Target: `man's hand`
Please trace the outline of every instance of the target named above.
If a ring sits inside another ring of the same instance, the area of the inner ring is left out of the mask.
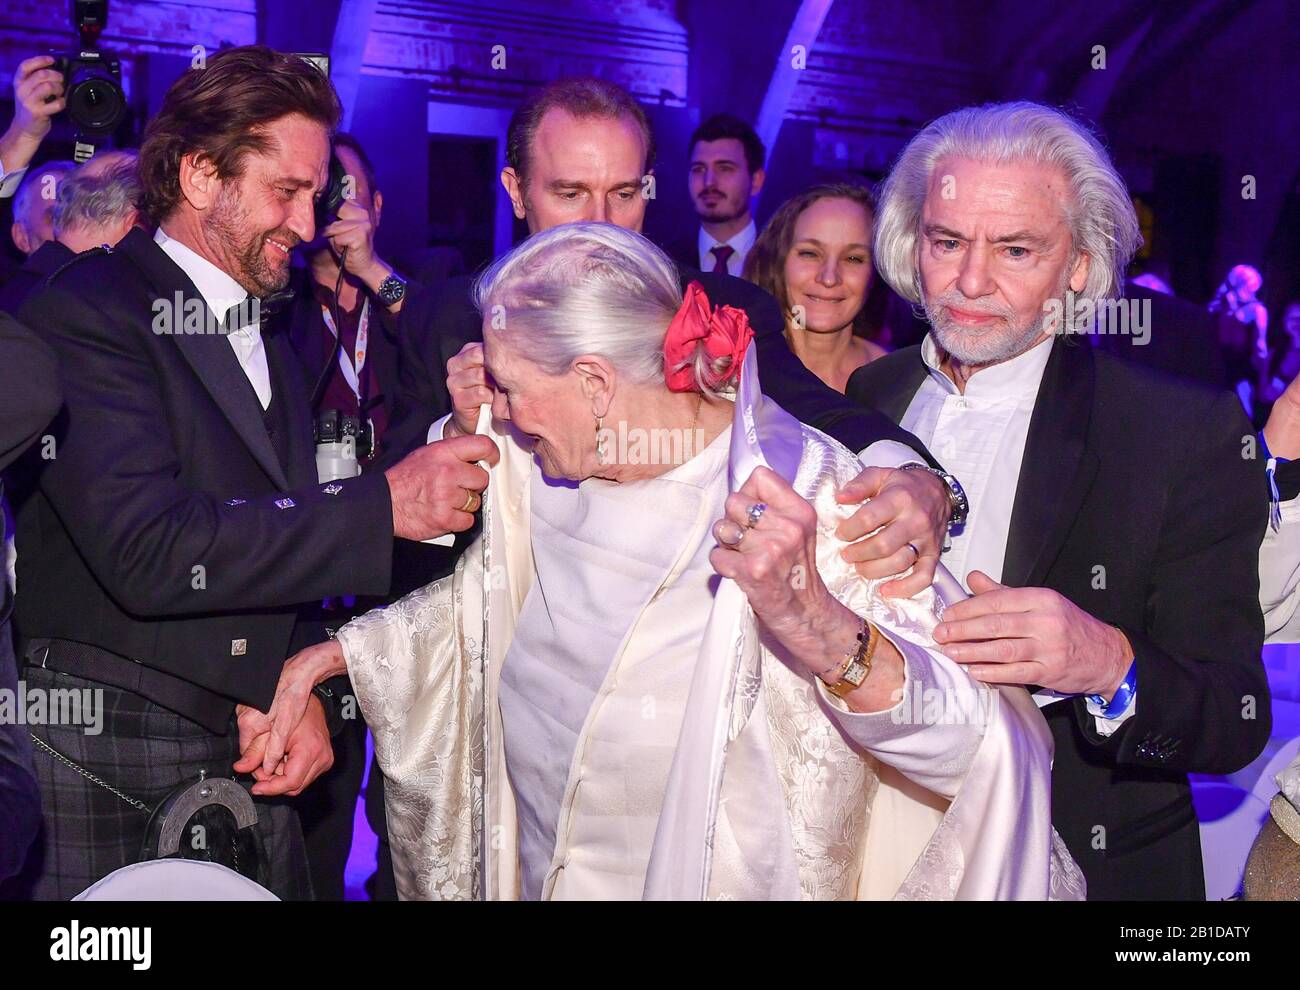
[[[12,172],[27,166],[51,128],[53,116],[62,111],[66,105],[62,73],[50,68],[55,62],[54,56],[42,55],[24,60],[19,66],[13,78],[15,113],[9,128],[0,139],[0,160],[6,172]]]
[[[233,767],[237,773],[252,773],[256,781],[250,791],[256,796],[298,795],[319,776],[329,770],[333,763],[333,751],[321,701],[312,694],[302,719],[288,737],[282,762],[278,760],[272,773],[263,768],[265,746],[271,737],[269,732],[256,735]],[[244,738],[244,717],[254,710],[241,705],[241,746]]]
[[[473,434],[476,428],[480,407],[493,401],[493,390],[488,386],[484,360],[484,348],[481,342],[468,342],[447,362],[447,388],[453,405],[453,416],[444,429],[444,437]]]
[[[473,513],[481,503],[481,494],[488,485],[489,473],[474,462],[483,461],[495,466],[501,456],[492,440],[485,436],[469,435],[435,442],[417,449],[385,473],[390,488],[395,536],[416,541],[468,530],[474,525]]]
[[[939,478],[927,471],[869,467],[837,492],[836,499],[842,504],[865,502],[858,511],[839,524],[835,535],[852,544],[841,551],[843,558],[853,564],[862,578],[874,579],[902,573],[911,567],[912,574],[883,584],[880,590],[884,596],[911,597],[931,585],[939,561],[951,508],[947,488]]]
[[[344,200],[340,206],[336,220],[322,230],[322,234],[328,238],[334,251],[343,257],[343,266],[346,271],[360,279],[373,293],[385,279],[393,270],[378,258],[374,250],[374,240],[376,229],[369,211],[352,200]]]
[[[972,571],[967,579],[974,596],[948,606],[933,636],[944,654],[964,665],[975,679],[989,683],[1038,685],[1066,694],[1097,694],[1109,700],[1122,682],[1135,656],[1124,632],[1098,620],[1055,591],[1044,588],[1007,588],[979,571]]]
[[[1300,376],[1293,379],[1274,404],[1263,432],[1270,451],[1275,456],[1290,459],[1300,458]]]

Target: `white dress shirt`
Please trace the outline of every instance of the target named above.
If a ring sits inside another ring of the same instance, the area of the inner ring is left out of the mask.
[[[711,249],[716,246],[726,244],[734,249],[727,262],[727,273],[738,278],[743,270],[744,263],[757,238],[757,229],[752,218],[747,226],[725,242],[715,239],[701,227],[698,236],[698,250],[700,258],[700,271],[712,272],[717,260]]]
[[[161,248],[185,273],[195,285],[214,317],[223,322],[229,309],[242,303],[250,295],[235,279],[179,241],[169,237],[160,226],[153,237]],[[259,325],[253,324],[226,334],[238,361],[264,409],[269,408],[272,392],[268,363]],[[180,314],[176,314],[177,325],[181,325]]]
[[[943,557],[943,563],[966,586],[972,570],[979,570],[1000,582],[1028,431],[1041,382],[1052,348],[1052,337],[1002,363],[981,369],[970,377],[963,394],[940,368],[940,356],[931,336],[927,335],[920,349],[929,374],[915,394],[900,424],[920,439],[951,474],[960,480],[972,507],[964,527],[951,537],[951,548]],[[1114,719],[1101,719],[1099,706],[1087,701],[1100,733],[1107,736],[1136,711],[1136,695],[1124,714]]]
[[[0,161],[0,198],[9,198],[14,196],[27,171],[27,167],[16,169],[12,172],[6,171],[3,161]]]

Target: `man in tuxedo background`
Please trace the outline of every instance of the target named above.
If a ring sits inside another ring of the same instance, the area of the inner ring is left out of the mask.
[[[678,263],[687,267],[739,277],[758,233],[751,208],[764,183],[766,149],[752,126],[731,114],[721,113],[712,116],[699,125],[691,137],[688,184],[692,205],[700,220],[698,230],[664,247]]]
[[[427,446],[385,471],[323,485],[317,482],[307,385],[283,334],[261,334],[258,302],[287,285],[290,250],[314,237],[313,205],[326,180],[330,134],[338,120],[338,101],[326,77],[299,57],[252,46],[224,50],[177,80],[149,125],[139,159],[145,212],[160,225],[155,236],[133,229],[112,252],[89,250],[26,300],[19,318],[40,330],[58,356],[64,401],[45,456],[31,459],[19,513],[18,632],[29,686],[102,691],[101,733],[60,725],[34,726],[44,822],[18,893],[64,899],[139,856],[150,809],[181,783],[232,771],[251,772],[262,854],[258,879],[283,898],[311,895],[298,821],[276,798],[296,794],[331,764],[329,730],[336,699],[322,691],[294,732],[286,759],[269,775],[259,768],[270,726],[264,715],[285,659],[297,648],[296,619],[301,605],[338,593],[382,594],[388,589],[394,537],[417,540],[469,528],[488,474],[473,462],[498,456],[491,442],[473,437]]]
[[[101,245],[115,246],[140,220],[137,204],[141,194],[137,153],[126,150],[114,150],[99,153],[64,176],[59,184],[51,220],[54,238],[41,245],[0,288],[0,310],[14,313],[32,290],[80,252]]]
[[[516,213],[534,233],[577,220],[610,222],[640,232],[649,200],[645,193],[654,163],[654,137],[650,123],[636,98],[614,83],[592,78],[571,78],[548,84],[529,97],[513,114],[508,130],[507,161],[500,178]],[[682,284],[698,280],[713,305],[730,305],[745,310],[751,323],[764,391],[793,415],[829,434],[857,453],[882,443],[870,456],[877,462],[921,464],[925,451],[915,438],[875,412],[856,405],[822,384],[790,351],[784,339],[782,314],[776,300],[758,287],[734,277],[680,266]],[[946,481],[924,470],[869,468],[839,494],[845,503],[872,499],[841,526],[841,538],[859,541],[845,552],[868,576],[883,577],[912,569],[911,574],[887,587],[887,592],[912,595],[931,582],[955,499]],[[481,317],[470,299],[471,276],[450,279],[434,293],[412,293],[403,312],[397,412],[389,431],[387,458],[398,456],[426,441],[440,439],[431,428],[452,411],[447,388],[448,362],[481,338]],[[454,367],[465,385],[481,384],[483,402],[492,401],[480,361],[472,354]]]
[[[1065,696],[1042,709],[1055,738],[1052,821],[1086,875],[1091,899],[1199,899],[1205,897],[1199,834],[1187,774],[1231,774],[1261,753],[1270,732],[1269,688],[1261,660],[1263,633],[1257,567],[1268,502],[1262,460],[1248,455],[1253,432],[1234,395],[1123,360],[1079,339],[1071,299],[1103,300],[1116,296],[1139,236],[1132,203],[1105,150],[1086,128],[1058,111],[1027,102],[957,110],[928,125],[908,144],[882,188],[873,252],[882,275],[899,294],[924,307],[932,330],[921,345],[894,352],[854,373],[847,393],[913,431],[964,480],[973,510],[943,560],[975,596],[948,608],[934,635],[948,654],[984,681],[1032,685]]]

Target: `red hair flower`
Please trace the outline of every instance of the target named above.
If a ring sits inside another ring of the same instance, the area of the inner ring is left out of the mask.
[[[701,341],[711,362],[724,358],[732,359],[720,374],[709,373],[707,385],[711,388],[717,388],[740,375],[745,352],[754,335],[745,311],[731,306],[712,307],[704,290],[698,281],[692,281],[685,290],[683,302],[668,328],[664,344],[665,379],[668,388],[675,392],[697,391],[692,362]]]

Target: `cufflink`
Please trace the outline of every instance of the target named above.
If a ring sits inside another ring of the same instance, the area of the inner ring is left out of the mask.
[[[336,495],[343,490],[342,486],[336,483],[332,483],[327,485],[322,489],[323,493],[330,495]]]
[[[274,503],[277,508],[284,509],[295,507],[296,504],[292,498],[285,498],[284,499],[276,500]]]
[[[238,498],[233,498],[225,501],[225,505],[233,507],[244,504],[246,500]]]
[[[235,639],[231,641],[231,656],[242,656],[247,654],[247,640],[242,639]]]

